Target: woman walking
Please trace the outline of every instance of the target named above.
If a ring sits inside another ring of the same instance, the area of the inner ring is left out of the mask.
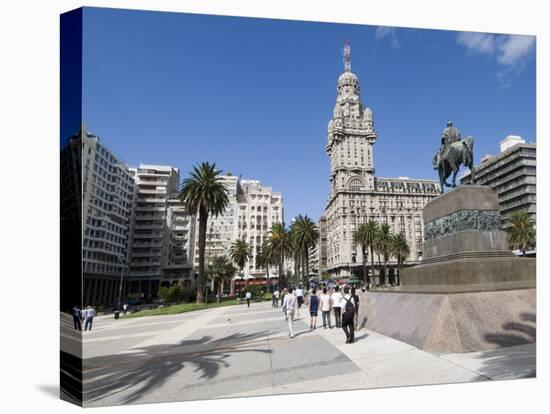
[[[312,288],[311,295],[309,299],[310,321],[310,329],[316,329],[316,323],[318,312],[319,303],[319,299],[316,294],[316,288]]]

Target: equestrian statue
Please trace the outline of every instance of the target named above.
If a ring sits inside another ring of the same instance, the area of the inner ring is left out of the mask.
[[[449,121],[446,128],[442,131],[440,150],[434,155],[433,162],[434,169],[438,170],[440,182],[441,192],[444,193],[444,187],[456,187],[456,177],[461,165],[468,167],[471,174],[471,182],[473,185],[475,178],[473,164],[473,147],[474,139],[470,136],[461,141],[461,132]],[[452,174],[452,184],[447,183],[447,179]]]

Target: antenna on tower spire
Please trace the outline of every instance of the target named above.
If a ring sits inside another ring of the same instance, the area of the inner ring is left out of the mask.
[[[351,54],[350,41],[346,39],[344,46],[343,56],[344,68],[345,72],[351,72]]]

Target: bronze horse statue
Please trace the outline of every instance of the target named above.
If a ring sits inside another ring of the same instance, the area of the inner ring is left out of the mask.
[[[473,164],[473,147],[474,141],[472,137],[468,136],[466,139],[450,143],[442,152],[438,152],[434,155],[433,162],[434,169],[437,169],[439,175],[441,190],[442,194],[444,191],[444,187],[456,187],[456,177],[461,165],[463,165],[469,168],[471,175],[471,182],[473,185],[475,178]],[[446,180],[452,174],[452,184],[448,184]]]

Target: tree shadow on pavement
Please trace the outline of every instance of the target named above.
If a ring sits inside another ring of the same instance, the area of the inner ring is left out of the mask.
[[[483,373],[491,378],[528,378],[536,376],[536,315],[532,313],[523,313],[519,315],[522,322],[510,322],[506,323],[502,326],[503,332],[489,334],[485,334],[484,337],[487,342],[497,345],[497,349],[483,352],[480,357],[485,360],[482,369]]]
[[[255,340],[266,335],[266,331],[252,334],[242,334],[236,333],[222,338],[214,339],[208,335],[198,339],[184,340],[174,345],[156,345],[135,349],[135,352],[96,357],[84,360],[84,403],[90,403],[120,394],[114,404],[132,403],[145,394],[159,388],[172,376],[187,367],[195,367],[188,379],[214,379],[219,373],[221,368],[231,366],[227,361],[232,354],[247,352],[272,353],[269,349],[254,348],[258,345]],[[195,373],[200,373],[200,377],[196,378]]]

